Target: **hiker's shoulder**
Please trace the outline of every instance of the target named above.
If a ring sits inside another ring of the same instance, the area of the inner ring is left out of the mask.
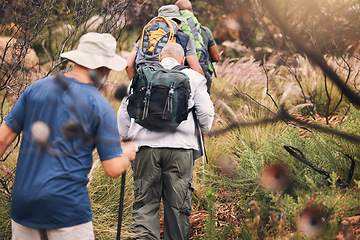
[[[201,31],[207,33],[205,34],[210,35],[211,34],[212,36],[212,32],[208,27],[201,25],[200,26]]]
[[[177,34],[178,37],[180,37],[184,38],[189,39],[189,35],[187,35],[187,34],[182,31],[184,30],[179,29],[176,34]]]
[[[184,73],[189,76],[190,81],[199,83],[203,81],[207,82],[206,81],[206,80],[204,76],[198,72],[189,67],[187,67],[183,69],[180,71]]]

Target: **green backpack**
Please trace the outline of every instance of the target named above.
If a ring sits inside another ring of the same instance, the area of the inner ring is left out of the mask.
[[[127,110],[130,117],[135,119],[135,122],[148,129],[154,131],[175,131],[178,126],[182,121],[187,119],[189,111],[188,108],[188,100],[190,96],[190,84],[188,76],[179,70],[187,67],[180,65],[177,66],[172,69],[165,69],[159,64],[154,65],[139,67],[130,87]]]
[[[180,29],[185,33],[190,36],[193,41],[195,44],[196,49],[197,57],[202,68],[205,74],[206,79],[211,82],[211,77],[214,70],[213,66],[210,60],[208,51],[207,46],[204,45],[204,41],[202,36],[201,33],[201,25],[197,19],[191,11],[187,10],[181,10],[180,12],[181,16],[185,18],[187,22],[182,22],[180,26]]]

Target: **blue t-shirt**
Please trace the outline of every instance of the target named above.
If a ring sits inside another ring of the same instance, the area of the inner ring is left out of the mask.
[[[92,84],[81,83],[72,78],[61,75],[61,78],[53,76],[36,81],[26,89],[7,116],[4,122],[17,133],[23,132],[21,145],[18,159],[11,208],[11,217],[14,221],[26,226],[36,228],[60,228],[72,226],[88,222],[92,220],[90,201],[86,186],[89,180],[87,176],[92,166],[92,152],[96,146],[101,161],[123,155],[118,134],[115,112],[108,102]],[[50,130],[50,136],[46,147],[41,146],[32,140],[31,127],[35,121],[41,121],[47,124]],[[82,126],[81,133],[73,138],[68,135],[64,136],[64,128],[68,122],[77,122]]]

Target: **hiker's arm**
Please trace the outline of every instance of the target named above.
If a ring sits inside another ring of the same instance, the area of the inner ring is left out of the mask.
[[[204,26],[201,26],[201,35],[204,35],[206,39],[207,37],[208,41],[207,48],[211,62],[218,62],[220,59],[220,54],[216,42],[210,29]]]
[[[119,134],[123,139],[128,139],[128,134],[131,122],[130,116],[129,115],[127,111],[128,102],[128,98],[126,97],[124,97],[121,103],[117,113],[117,122]],[[131,81],[130,84],[131,86]]]
[[[197,87],[195,87],[194,97],[194,101],[195,105],[194,106],[199,125],[203,133],[207,132],[211,129],[214,116],[214,107],[209,95],[207,91],[206,80],[204,77]]]
[[[123,153],[123,155],[122,156],[109,159],[102,161],[102,166],[104,170],[105,173],[112,178],[116,178],[120,176],[128,167],[130,162],[133,161],[136,155],[136,152],[134,143],[130,142],[122,142],[121,145]]]
[[[208,49],[211,62],[219,62],[220,58],[219,49],[218,51],[218,47],[215,43],[215,45],[209,47]]]
[[[198,72],[204,76],[204,73],[200,65],[196,55],[188,55],[190,56],[186,56],[186,60],[189,66],[194,70]]]
[[[126,70],[128,77],[130,80],[134,77],[136,73],[135,64],[135,60],[137,51],[131,51],[130,54],[127,59],[127,63]]]
[[[4,123],[2,123],[0,127],[0,159],[6,150],[15,139],[16,138],[18,134],[11,128],[7,125]]]
[[[198,60],[196,52],[196,48],[194,43],[192,39],[189,37],[188,41],[186,46],[185,53],[186,64],[192,68],[194,70],[198,72],[204,76],[205,75],[201,66]]]

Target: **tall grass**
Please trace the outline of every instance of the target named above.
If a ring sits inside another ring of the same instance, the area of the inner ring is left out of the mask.
[[[319,239],[333,239],[339,230],[338,221],[344,217],[359,214],[360,204],[358,186],[354,180],[360,180],[360,169],[356,168],[349,188],[345,189],[338,188],[334,184],[339,176],[347,180],[350,161],[346,154],[352,155],[358,165],[360,159],[358,145],[329,134],[315,131],[304,133],[303,129],[281,122],[250,127],[240,127],[216,136],[205,136],[205,146],[209,164],[197,161],[195,165],[194,180],[193,210],[207,210],[209,214],[204,226],[204,233],[215,239],[257,239],[291,237],[296,240],[304,238],[298,227],[300,211],[309,203],[310,196],[317,196],[313,204],[324,203],[321,208],[326,212],[327,230]],[[246,57],[239,59],[227,59],[216,66],[218,78],[214,78],[211,96],[215,106],[215,117],[213,129],[225,127],[233,120],[250,121],[270,116],[281,108],[285,108],[292,114],[302,115],[310,121],[315,120],[307,115],[325,113],[328,105],[330,109],[338,108],[332,114],[348,114],[345,122],[333,126],[348,133],[358,133],[360,112],[355,106],[347,112],[349,104],[346,99],[338,105],[342,93],[333,88],[324,89],[325,79],[321,72],[310,64],[305,58],[298,57],[296,65],[288,66],[278,66],[270,62],[261,66],[250,57]],[[96,239],[115,239],[117,226],[121,179],[110,179],[103,171],[96,154],[93,168],[89,176],[90,180],[88,187],[92,205]],[[281,194],[281,201],[277,192],[267,192],[259,186],[260,171],[265,165],[273,162],[281,162],[290,170],[293,184]],[[231,196],[237,211],[235,220],[227,226],[216,225],[216,212],[219,206],[214,202],[214,193],[217,197],[220,192],[226,192]],[[128,238],[133,199],[131,167],[127,172],[125,191],[124,213],[121,238]],[[328,59],[330,63],[340,67],[338,71],[356,89],[357,72],[360,65],[355,59],[345,60]],[[293,157],[284,149],[284,145],[293,146],[302,151],[308,160],[332,174],[330,180]],[[2,201],[0,205],[1,211],[1,239],[10,239],[9,204]],[[110,83],[128,83],[125,72],[110,74]],[[260,221],[256,228],[248,228],[254,225],[257,214],[249,203],[253,199],[259,208]],[[271,216],[284,216],[283,228],[274,227],[276,220]],[[116,101],[111,93],[108,97],[116,113],[120,102]],[[347,76],[346,62],[352,66],[353,71]],[[335,105],[328,104],[329,100],[326,96],[330,96]]]
[[[104,172],[99,161],[96,162],[90,176],[91,180],[88,187],[89,191],[93,213],[93,221],[95,236],[96,239],[116,239],[116,237],[118,220],[120,194],[121,182],[121,178],[113,179],[109,178]],[[132,190],[132,172],[130,167],[127,171],[125,189],[123,211],[123,216],[121,231],[121,237],[129,237],[129,228],[131,220],[131,211],[133,195]]]
[[[11,225],[10,212],[11,198],[2,191],[6,189],[1,184],[0,191],[1,189],[0,196],[0,239],[11,239]],[[5,162],[0,162],[0,166],[2,171],[0,171],[0,177],[2,180],[6,180],[6,188],[12,189],[13,183],[13,179],[14,175],[9,173],[14,171],[16,166],[16,160],[18,153],[18,147],[6,160]],[[5,152],[3,157],[8,154],[9,150],[13,148],[14,144]]]
[[[207,148],[210,148],[210,165],[215,166],[207,168],[205,181],[206,185],[210,186],[220,192],[226,190],[238,196],[236,202],[240,209],[247,209],[247,204],[252,200],[256,201],[261,211],[261,219],[260,224],[255,231],[242,222],[244,229],[241,234],[245,237],[252,231],[252,239],[275,238],[289,237],[297,239],[304,239],[304,234],[298,230],[299,214],[306,205],[310,196],[317,194],[317,202],[322,201],[326,204],[320,208],[327,213],[327,229],[318,239],[335,239],[336,234],[341,230],[337,223],[343,217],[359,214],[360,205],[359,200],[360,196],[356,182],[360,177],[360,169],[355,169],[353,178],[348,189],[337,188],[335,183],[340,176],[345,182],[349,174],[351,162],[347,154],[351,155],[359,164],[358,145],[324,132],[312,131],[305,134],[303,129],[283,122],[272,123],[250,127],[233,129],[224,135],[206,138]],[[295,66],[278,66],[268,63],[262,67],[250,58],[243,58],[239,60],[230,59],[217,66],[218,76],[213,85],[212,98],[216,107],[215,128],[224,126],[233,120],[251,121],[259,118],[268,116],[283,107],[292,114],[302,115],[310,121],[315,121],[314,116],[338,115],[343,116],[347,113],[349,118],[339,126],[336,122],[332,125],[348,133],[358,133],[358,123],[359,111],[354,107],[348,113],[349,103],[329,80],[325,78],[320,70],[313,66],[304,58],[297,56]],[[278,197],[276,193],[268,192],[261,188],[259,182],[261,170],[268,163],[281,162],[291,172],[292,184],[281,196],[281,204],[276,204]],[[336,69],[338,74],[355,90],[357,89],[357,78],[360,65],[357,59],[337,59],[329,58],[328,62]],[[284,145],[292,146],[302,151],[307,160],[331,174],[333,181],[317,172],[293,157],[284,149]],[[272,212],[284,215],[285,232],[277,227],[273,228],[270,221]],[[217,156],[222,155],[224,151],[219,150],[218,144],[224,142],[230,146],[225,151],[233,159],[224,165],[216,161],[226,162]],[[250,223],[254,221],[256,216],[243,211],[243,216],[251,219]],[[218,234],[224,232],[224,228],[218,227]],[[226,173],[226,169],[231,169],[231,174]]]
[[[205,137],[205,145],[209,164],[202,165],[201,160],[196,163],[194,184],[195,188],[193,206],[194,210],[208,209],[212,213],[216,208],[209,193],[214,188],[215,192],[226,189],[235,192],[238,197],[237,203],[240,209],[247,209],[248,203],[251,199],[255,199],[262,211],[261,215],[264,220],[257,231],[259,238],[266,236],[268,230],[275,236],[278,232],[264,227],[268,222],[270,212],[275,210],[276,194],[265,192],[258,184],[260,169],[266,164],[273,161],[281,161],[291,169],[293,185],[285,194],[281,205],[277,210],[287,216],[286,226],[301,239],[301,234],[296,232],[297,213],[305,206],[307,197],[316,192],[323,192],[325,202],[338,202],[340,195],[347,199],[352,199],[349,204],[333,204],[328,207],[332,221],[351,214],[355,214],[357,205],[353,205],[358,198],[353,192],[339,189],[329,191],[328,182],[326,178],[292,157],[284,150],[283,145],[290,145],[301,149],[312,162],[330,172],[335,172],[346,179],[349,163],[347,158],[339,155],[339,146],[330,142],[326,135],[315,133],[308,135],[304,138],[301,130],[280,122],[276,123],[236,129],[219,136]],[[218,78],[213,81],[212,97],[216,110],[214,128],[223,127],[233,120],[251,121],[255,119],[268,116],[277,111],[279,106],[287,108],[293,113],[304,114],[301,110],[306,102],[310,106],[314,106],[310,97],[311,93],[308,88],[300,89],[308,82],[312,84],[312,89],[317,88],[324,92],[323,85],[315,83],[322,80],[322,74],[308,63],[305,59],[298,71],[296,77],[289,69],[282,67],[278,68],[273,65],[268,65],[264,68],[250,58],[243,58],[239,60],[230,59],[217,66]],[[96,191],[92,197],[99,194],[97,199],[111,198],[104,203],[93,200],[95,232],[100,239],[111,239],[115,233],[116,208],[119,194],[119,182],[102,182],[103,174],[98,174],[92,179],[90,192]],[[123,236],[127,236],[130,222],[131,206],[133,200],[130,187],[132,181],[128,174],[126,191]],[[205,225],[205,233],[210,236],[217,236],[227,240],[226,234],[234,236],[234,232],[229,228],[215,227],[211,214]],[[244,224],[242,231],[238,239],[252,239],[250,232]],[[250,218],[255,217],[244,210],[243,215]],[[105,187],[106,191],[100,189],[103,184],[118,187]],[[296,78],[303,80],[301,87]],[[355,172],[355,179],[359,179],[359,173]],[[337,195],[331,195],[335,190]],[[214,226],[218,231],[214,233]],[[332,233],[338,232],[336,228]],[[304,72],[304,76],[298,74]]]

